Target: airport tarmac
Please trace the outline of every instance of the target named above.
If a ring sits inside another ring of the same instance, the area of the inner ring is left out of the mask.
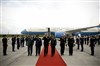
[[[34,43],[33,50],[33,55],[31,56],[27,56],[27,46],[23,47],[21,47],[18,51],[17,48],[16,50],[17,46],[15,46],[15,52],[12,52],[11,41],[10,37],[8,43],[8,48],[7,53],[8,55],[7,56],[3,56],[2,51],[2,46],[1,37],[0,39],[0,66],[35,66],[36,63],[39,57],[40,56],[35,56],[35,45]],[[74,47],[74,49],[73,56],[69,56],[68,45],[65,49],[65,52],[63,56],[61,56],[67,65],[68,66],[100,66],[100,45],[96,45],[95,48],[95,55],[93,56],[90,55],[90,49],[88,45],[84,45],[84,52],[80,52],[80,50],[77,50],[77,46]],[[60,49],[59,40],[58,42],[56,48],[59,53],[60,53]],[[43,44],[42,47],[43,49]]]

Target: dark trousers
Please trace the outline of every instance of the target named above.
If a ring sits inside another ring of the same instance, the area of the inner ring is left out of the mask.
[[[94,47],[91,47],[91,55],[94,55]]]
[[[41,47],[39,46],[40,47],[36,46],[36,57],[38,53],[40,56]]]
[[[33,50],[33,46],[28,46],[28,55],[32,55]]]
[[[69,55],[73,55],[73,47],[69,47]]]
[[[81,46],[81,51],[84,51],[84,48],[82,43]]]
[[[24,47],[24,41],[21,41],[21,47]]]
[[[17,49],[19,49],[20,45],[21,44],[17,43]]]
[[[12,51],[15,51],[15,44],[12,44]]]
[[[3,46],[3,55],[6,55],[7,53],[6,54],[7,50],[7,45]]]
[[[51,46],[51,55],[53,56],[55,53],[55,46]]]
[[[48,46],[44,46],[44,55],[47,55],[48,53]]]
[[[60,52],[62,56],[64,53],[65,46],[61,46],[61,49]]]
[[[78,42],[77,47],[77,49],[81,48],[79,47],[80,45]]]

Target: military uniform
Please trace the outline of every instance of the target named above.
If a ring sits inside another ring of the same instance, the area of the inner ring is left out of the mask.
[[[81,51],[82,53],[84,50],[84,45],[83,47],[84,43],[84,38],[82,36],[80,39]]]
[[[55,52],[55,48],[56,44],[57,43],[55,38],[51,38],[51,56],[54,56]]]
[[[59,41],[60,41],[60,48],[61,46],[60,54],[63,55],[64,55],[65,46],[65,42],[66,42],[65,38],[63,38],[61,37]]]
[[[7,38],[5,36],[2,40],[3,46],[3,54],[4,56],[7,55]]]
[[[90,45],[91,51],[91,55],[94,55],[94,50],[95,44],[95,40],[92,36],[90,39]]]
[[[68,42],[69,50],[69,55],[73,55],[73,52],[74,40],[73,38],[68,38]]]
[[[15,52],[15,49],[16,37],[12,37],[11,41],[12,39],[12,51]]]

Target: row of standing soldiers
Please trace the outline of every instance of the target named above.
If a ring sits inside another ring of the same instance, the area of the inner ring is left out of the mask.
[[[42,44],[42,39],[44,40],[44,56],[46,56],[48,52],[49,41],[51,41],[51,55],[53,56],[55,52],[55,47],[57,42],[56,41],[55,37],[54,36],[48,37],[48,35],[46,35],[41,39],[40,37],[39,39],[39,35],[34,36],[30,35],[27,35],[25,39],[22,35],[21,39],[18,35],[17,38],[13,35],[11,39],[12,43],[12,51],[15,52],[15,45],[17,41],[17,49],[21,48],[19,47],[24,47],[24,41],[26,41],[26,44],[28,48],[28,57],[30,55],[31,56],[32,55],[34,42],[35,40],[36,52],[36,56],[39,55],[40,55],[41,48]],[[6,35],[4,35],[2,40],[3,46],[3,54],[4,56],[7,55],[7,48],[8,44],[7,44],[9,39],[8,39]]]
[[[19,47],[24,47],[24,39],[23,35],[20,39],[18,35],[17,38],[16,38],[13,34],[11,40],[12,41],[11,46],[12,44],[12,51],[15,52],[15,45],[17,41],[17,49],[21,48]],[[4,56],[8,54],[6,53],[8,44],[7,44],[9,39],[8,39],[6,35],[3,35],[2,44],[3,42],[3,54]]]
[[[100,45],[100,35],[97,36],[86,36],[88,37],[84,36],[86,37],[82,36],[81,37],[77,36],[78,37],[71,36],[65,37],[67,36],[62,36],[59,41],[60,41],[60,45],[61,49],[60,51],[61,55],[64,55],[65,45],[67,46],[68,44],[69,50],[69,56],[72,56],[73,54],[73,48],[75,45],[76,44],[77,44],[77,48],[79,51],[81,45],[81,52],[85,51],[84,50],[84,44],[87,44],[88,46],[88,43],[91,50],[91,54],[93,57],[94,53],[94,49],[95,45],[96,44]],[[66,45],[66,43],[67,43],[67,44]]]
[[[96,44],[100,45],[100,35],[96,35],[98,36],[80,36],[82,37],[77,36],[76,39],[77,49],[80,49],[80,44],[81,46],[81,52],[85,51],[84,50],[84,44],[89,45],[89,46],[91,49],[91,55],[94,55],[94,50],[95,44]]]
[[[15,52],[15,45],[17,39],[17,49],[19,49],[20,45],[22,47],[24,47],[24,42],[26,39],[26,44],[28,48],[28,56],[31,55],[32,55],[32,53],[34,41],[36,41],[35,45],[36,47],[36,56],[39,55],[40,55],[41,48],[42,44],[42,39],[44,40],[44,55],[45,57],[48,53],[48,48],[50,40],[51,41],[50,45],[51,43],[51,55],[52,57],[55,53],[55,47],[57,43],[57,41],[55,37],[53,36],[49,37],[47,34],[42,38],[43,39],[39,38],[39,35],[36,35],[36,37],[34,36],[29,35],[24,39],[23,35],[20,39],[18,35],[16,40],[16,38],[14,35],[11,40],[12,40],[12,51]],[[87,39],[87,42],[83,36],[81,37],[77,37],[75,41],[74,37],[72,36],[70,36],[68,37],[63,36],[59,39],[60,43],[60,48],[61,46],[60,53],[62,55],[64,55],[64,52],[66,43],[66,41],[69,47],[69,55],[73,55],[73,49],[75,42],[76,41],[77,47],[78,50],[81,44],[81,50],[83,53],[84,49],[84,45],[83,47],[84,43],[88,42],[91,49],[91,55],[94,55],[94,49],[96,42],[97,44],[97,39],[95,39],[95,36],[90,36],[89,41]],[[7,39],[5,34],[2,40],[3,46],[3,55],[8,55],[6,54],[7,48]],[[100,36],[98,36],[98,44],[100,44]]]

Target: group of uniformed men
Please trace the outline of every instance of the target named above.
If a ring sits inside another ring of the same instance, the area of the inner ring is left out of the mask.
[[[80,49],[79,45],[80,46],[81,44],[81,52],[85,51],[84,50],[84,44],[89,45],[89,46],[91,50],[91,54],[93,57],[94,53],[94,49],[95,45],[96,44],[100,45],[100,35],[94,35],[92,36],[80,36],[82,37],[77,36],[76,39],[77,49]]]
[[[34,42],[35,40],[36,52],[36,56],[39,55],[40,55],[41,48],[42,44],[42,40],[39,36],[39,35],[34,36],[32,35],[27,35],[25,39],[23,35],[21,38],[20,38],[18,35],[16,39],[16,36],[13,35],[11,39],[12,41],[12,51],[15,52],[15,47],[16,41],[17,39],[17,49],[21,48],[19,47],[24,47],[24,41],[26,41],[26,44],[28,48],[28,56],[32,56],[33,48]],[[44,56],[46,56],[48,52],[49,41],[51,41],[51,55],[53,56],[55,52],[55,47],[57,42],[56,41],[55,37],[53,36],[49,37],[47,34],[43,37],[44,43]],[[8,39],[6,35],[4,35],[2,40],[3,46],[3,54],[4,56],[7,55],[7,49],[8,43],[7,45]]]
[[[16,36],[12,35],[11,42],[12,40],[11,46],[12,44],[12,52],[15,52],[15,45],[17,42],[17,49],[19,50],[20,47],[24,47],[24,40],[25,40],[23,36],[20,38],[18,34],[16,39]],[[7,55],[7,48],[8,44],[7,44],[9,39],[8,39],[6,35],[3,35],[2,44],[3,42],[3,54],[4,56]]]
[[[51,56],[54,56],[55,52],[55,47],[57,43],[57,39],[52,35],[53,36],[48,36],[48,34],[45,34],[43,38],[42,39],[38,36],[40,35],[33,36],[31,35],[27,35],[25,39],[23,35],[20,39],[18,35],[16,40],[16,38],[13,34],[11,41],[12,39],[12,51],[15,52],[15,44],[17,39],[17,49],[21,48],[19,47],[24,47],[24,41],[26,41],[26,44],[28,48],[28,56],[32,56],[33,48],[34,41],[35,41],[36,51],[36,56],[39,55],[40,55],[41,48],[42,44],[42,40],[44,40],[44,55],[45,57],[48,53],[48,51],[49,41],[51,45],[50,44],[51,48]],[[88,41],[88,39],[86,40],[83,36],[74,38],[73,36],[67,36],[69,37],[63,36],[61,36],[60,40],[59,38],[60,44],[60,49],[61,47],[60,52],[61,53],[59,54],[64,55],[65,48],[66,44],[66,42],[69,48],[69,55],[72,56],[73,54],[73,48],[76,43],[77,45],[77,49],[79,49],[81,44],[81,51],[82,53],[84,50],[84,46],[83,45],[87,43],[87,45],[88,43],[91,49],[91,55],[94,55],[94,48],[96,43],[98,43],[99,46],[100,42],[100,36],[96,37],[94,36],[90,36]],[[3,46],[3,54],[4,56],[8,54],[6,53],[7,51],[7,47],[8,45],[7,44],[8,40],[6,36],[7,35],[4,35],[2,40]],[[99,39],[94,39],[97,38]]]

